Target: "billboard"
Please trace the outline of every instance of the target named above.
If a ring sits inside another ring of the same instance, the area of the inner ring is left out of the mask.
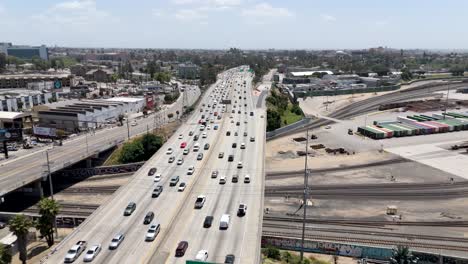
[[[33,134],[37,136],[45,136],[56,137],[56,128],[52,128],[42,127],[34,126],[33,129]]]
[[[0,142],[7,141],[17,141],[22,139],[22,129],[0,129]]]

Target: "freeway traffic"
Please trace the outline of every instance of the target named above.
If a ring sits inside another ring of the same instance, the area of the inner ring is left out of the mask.
[[[172,113],[178,110],[182,113],[183,97],[181,95],[177,102],[160,112],[146,118],[142,118],[129,128],[125,125],[96,131],[95,134],[84,135],[64,143],[63,146],[51,148],[48,149],[51,166],[51,172],[57,171],[102,151],[110,148],[122,142],[130,135],[130,137],[146,132],[148,128],[158,127],[166,122],[167,113]],[[3,162],[0,166],[0,185],[1,187],[0,194],[4,195],[16,189],[26,185],[45,176],[46,150],[35,152],[16,159]],[[197,88],[193,88],[184,90],[187,105],[193,104],[201,93]]]
[[[262,211],[263,162],[265,121],[263,109],[255,109],[250,85],[252,77],[249,71],[236,68],[220,74],[218,81],[210,88],[193,114],[164,145],[133,177],[128,184],[120,188],[109,201],[103,205],[59,245],[52,252],[44,262],[49,263],[63,262],[68,250],[79,241],[86,241],[88,246],[95,245],[102,245],[102,251],[93,259],[97,263],[180,263],[188,259],[194,259],[200,250],[206,250],[207,260],[212,261],[223,262],[226,254],[234,254],[236,263],[251,263],[259,259]],[[181,257],[173,257],[180,241],[188,241],[188,246]],[[230,214],[230,219],[227,230],[219,230],[221,214]],[[207,213],[214,216],[213,227],[209,229],[203,228],[202,224]],[[247,212],[242,218],[235,215],[240,202],[247,204]],[[203,196],[200,201],[201,209],[193,209],[198,196]],[[232,105],[224,105],[219,102],[223,99],[231,99]],[[222,186],[218,181],[223,176],[227,176],[228,181]],[[218,170],[220,175],[215,179],[210,177],[213,170]],[[239,174],[238,183],[232,183],[232,174]],[[79,255],[74,263],[81,263],[84,257]],[[116,238],[113,249],[109,249],[112,238]],[[207,121],[206,126],[198,123]],[[181,182],[185,183],[185,187],[181,187]],[[219,152],[224,152],[222,159]],[[231,154],[233,161],[229,162]],[[233,148],[233,143],[238,144]]]

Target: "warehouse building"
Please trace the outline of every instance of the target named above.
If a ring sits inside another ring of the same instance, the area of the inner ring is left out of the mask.
[[[72,83],[72,75],[66,74],[14,74],[12,75],[0,75],[0,89],[5,88],[27,88],[29,83],[48,82],[52,82],[55,88],[70,87]]]

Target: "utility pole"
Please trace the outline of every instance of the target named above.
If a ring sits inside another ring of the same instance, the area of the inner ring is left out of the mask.
[[[450,89],[450,85],[451,84],[447,83],[447,93],[445,107],[444,116],[444,120],[445,120],[447,112],[448,104]]]
[[[127,116],[127,127],[128,137],[128,141],[130,139],[130,135],[129,120]]]
[[[51,177],[50,163],[48,150],[46,150],[46,156],[47,166],[48,174],[49,184],[51,199],[54,200],[54,198],[53,193],[54,193],[53,189],[52,176]],[[56,219],[54,219],[54,226],[56,238],[58,238],[58,231],[56,223]]]
[[[302,234],[301,245],[300,258],[301,262],[303,261],[304,249],[305,235],[305,231],[307,206],[308,190],[309,192],[308,183],[308,167],[307,163],[308,159],[308,149],[309,135],[309,131],[307,128],[306,135],[306,147],[305,145],[306,150],[305,159],[304,179],[304,183],[303,204],[303,217]]]

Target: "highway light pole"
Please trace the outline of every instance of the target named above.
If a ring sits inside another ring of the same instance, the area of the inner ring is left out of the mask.
[[[303,218],[302,233],[301,246],[300,257],[301,263],[303,260],[304,250],[305,234],[306,216],[307,208],[308,188],[308,167],[307,163],[308,159],[308,149],[309,135],[309,131],[307,128],[306,135],[306,145],[305,158],[304,179],[304,183],[303,204]]]

